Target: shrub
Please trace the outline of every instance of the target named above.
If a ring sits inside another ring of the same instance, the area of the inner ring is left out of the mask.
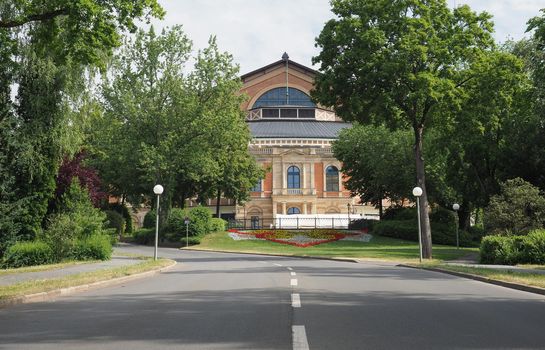
[[[153,210],[151,210],[147,213],[146,214],[143,221],[143,228],[155,228],[156,222],[156,212],[153,208]]]
[[[349,224],[349,229],[352,230],[362,230],[366,229],[370,231],[373,229],[373,225],[378,222],[377,220],[361,219],[356,219],[358,220],[351,221]]]
[[[372,234],[412,241],[418,241],[418,221],[413,219],[414,220],[393,220],[379,221],[373,224]],[[451,245],[456,245],[456,238],[455,227],[450,226],[439,222],[431,222],[432,234],[432,241],[434,244]],[[460,246],[469,246],[473,245],[471,237],[469,233],[459,230],[459,242]]]
[[[165,228],[165,231],[168,233],[179,235],[183,232],[185,236],[185,218],[189,216],[189,211],[186,209],[174,208],[170,210],[169,214]]]
[[[523,239],[524,244],[521,250],[521,259],[520,263],[539,264],[545,264],[545,230],[536,230],[531,232],[526,236]]]
[[[45,242],[37,241],[32,242],[19,242],[14,244],[7,249],[3,258],[3,266],[14,268],[27,266],[40,265],[51,263],[55,261],[55,257],[51,248]]]
[[[501,193],[491,198],[489,206],[485,209],[485,224],[488,231],[500,234],[510,234],[523,235],[535,229],[542,228],[545,221],[545,199],[540,192],[538,188],[519,178],[516,178],[501,184]]]
[[[481,260],[482,263],[497,264],[518,264],[522,263],[533,264],[545,264],[545,230],[537,230],[532,232],[525,236],[504,236],[496,235],[483,237],[480,248]]]
[[[121,214],[115,211],[111,210],[107,210],[103,212],[106,214],[106,217],[107,222],[106,227],[109,228],[113,228],[118,236],[122,236],[124,234],[125,230],[126,221],[125,220]]]
[[[441,223],[454,226],[456,223],[457,218],[455,212],[451,210],[440,207],[436,207],[431,212],[429,217],[431,222]]]
[[[215,232],[224,231],[226,230],[227,222],[224,220],[220,218],[212,218],[210,222],[210,232]]]
[[[411,220],[417,217],[417,212],[416,208],[411,207],[407,207],[395,206],[396,207],[391,207],[386,210],[382,216],[381,220]]]
[[[128,208],[124,205],[119,203],[113,203],[109,205],[109,209],[115,211],[120,214],[122,215],[122,216],[125,220],[125,232],[128,233],[133,233],[134,229],[133,220]]]
[[[202,206],[192,208],[189,212],[190,224],[189,232],[194,236],[203,235],[209,233],[210,229],[210,223],[212,216],[210,210]]]
[[[155,229],[149,228],[143,228],[134,231],[133,234],[134,239],[135,243],[140,244],[147,245],[155,242]]]
[[[107,260],[111,258],[112,250],[112,246],[110,241],[110,237],[106,235],[96,235],[83,239],[77,241],[73,250],[72,251],[72,258],[79,260]]]

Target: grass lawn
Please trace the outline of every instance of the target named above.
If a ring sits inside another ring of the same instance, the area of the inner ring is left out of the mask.
[[[0,277],[6,275],[17,273],[34,272],[46,271],[68,267],[76,265],[87,264],[99,262],[98,260],[90,260],[88,261],[67,261],[59,263],[42,265],[25,267],[18,268],[0,269]]]
[[[60,278],[36,280],[28,281],[6,286],[0,286],[0,300],[12,298],[19,296],[49,291],[64,288],[82,285],[140,273],[168,266],[174,262],[169,259],[159,259],[155,261],[152,259],[147,259],[135,265],[125,266],[84,273],[76,274]]]
[[[236,241],[230,238],[226,232],[218,232],[207,235],[202,239],[200,244],[192,247],[194,249],[255,253],[276,254],[294,256],[335,257],[369,259],[386,260],[404,262],[413,262],[418,261],[419,254],[418,243],[384,237],[374,236],[370,242],[339,241],[302,248],[268,241],[256,240],[246,240]],[[433,258],[439,260],[450,260],[467,255],[478,250],[477,248],[462,248],[458,250],[453,246],[433,246]]]
[[[434,267],[446,270],[470,274],[485,277],[490,279],[514,283],[521,284],[543,288],[545,288],[545,274],[536,274],[513,271],[502,271],[495,269],[476,267],[455,266],[443,264],[439,264],[435,265],[429,265],[429,267]],[[541,266],[541,268],[545,268],[545,266]]]

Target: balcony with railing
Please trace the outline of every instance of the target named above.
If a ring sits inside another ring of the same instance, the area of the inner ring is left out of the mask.
[[[277,188],[273,189],[273,195],[295,196],[307,196],[316,195],[316,189],[306,188]]]

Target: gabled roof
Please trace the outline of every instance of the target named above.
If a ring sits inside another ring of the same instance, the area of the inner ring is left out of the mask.
[[[262,138],[295,138],[299,139],[303,138],[316,139],[337,139],[340,132],[343,129],[351,127],[351,123],[316,121],[265,121],[262,120],[258,121],[248,122],[252,137],[257,139]]]
[[[286,61],[282,59],[265,66],[245,74],[240,77],[243,81],[247,78],[254,75],[261,73],[265,74],[266,72],[271,70],[271,68],[278,66],[284,66]],[[291,67],[296,67],[304,71],[309,74],[314,76],[315,75],[319,72],[315,70],[293,61],[288,59],[288,65]]]

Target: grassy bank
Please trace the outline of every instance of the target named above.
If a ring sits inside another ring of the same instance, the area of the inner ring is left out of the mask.
[[[495,280],[532,286],[536,287],[545,288],[545,274],[536,274],[525,272],[518,272],[513,270],[503,271],[496,269],[477,267],[456,266],[443,264],[438,264],[434,265],[423,265],[429,267],[439,268],[439,269],[475,275]]]
[[[254,253],[275,254],[294,256],[335,257],[366,259],[374,259],[407,262],[418,261],[419,252],[418,243],[383,237],[376,236],[369,242],[339,241],[303,248],[266,241],[258,240],[246,240],[236,241],[230,238],[226,232],[219,232],[208,235],[202,239],[200,244],[192,247],[196,249]],[[452,260],[478,250],[475,248],[463,248],[458,250],[454,247],[446,246],[433,246],[434,259],[440,260]]]
[[[152,259],[147,259],[135,265],[125,266],[83,273],[71,275],[60,278],[28,281],[6,286],[0,286],[0,300],[31,294],[50,291],[58,289],[71,287],[98,282],[149,271],[172,265],[173,261],[168,259],[160,259],[156,261]]]

